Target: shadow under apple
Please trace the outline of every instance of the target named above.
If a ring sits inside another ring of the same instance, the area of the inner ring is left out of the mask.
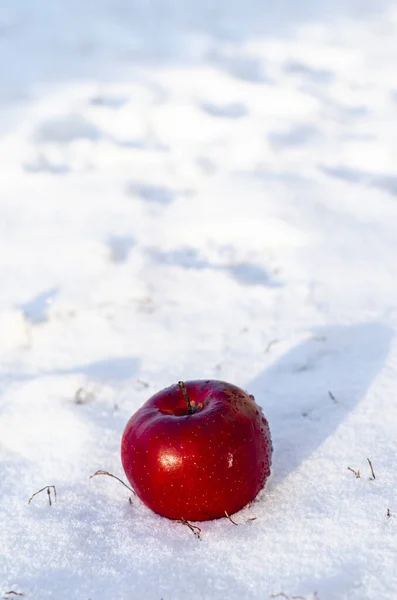
[[[271,427],[274,449],[272,472],[274,483],[278,484],[289,474],[297,469],[338,427],[364,396],[384,364],[392,337],[392,331],[386,324],[371,322],[346,326],[338,325],[318,328],[313,332],[313,336],[288,352],[246,386],[262,407]]]

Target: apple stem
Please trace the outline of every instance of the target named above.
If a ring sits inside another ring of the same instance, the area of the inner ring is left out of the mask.
[[[184,382],[179,380],[178,385],[182,392],[187,405],[188,410],[188,414],[193,414],[194,411]]]

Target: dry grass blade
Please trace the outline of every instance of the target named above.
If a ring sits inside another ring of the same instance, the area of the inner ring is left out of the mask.
[[[200,527],[194,525],[185,519],[183,517],[182,519],[175,521],[188,527],[193,533],[197,539],[201,540],[201,531]]]
[[[230,522],[236,526],[238,526],[238,523],[235,522],[227,512],[226,509],[224,512],[226,517]]]
[[[48,495],[49,504],[50,506],[52,505],[51,496],[51,489],[53,489],[54,493],[54,497],[56,501],[57,496],[56,489],[54,485],[49,485],[51,486],[46,486],[34,493],[30,498],[28,502],[28,506],[31,503],[34,497],[46,490]]]
[[[371,471],[371,475],[370,480],[375,480],[376,478],[373,467],[371,460],[368,457],[367,460]]]
[[[360,472],[358,469],[357,471],[351,468],[352,467],[347,467],[347,470],[351,471],[353,474],[354,472],[354,474],[356,478],[360,478],[361,477]]]
[[[273,339],[269,341],[265,349],[265,353],[269,353],[273,345],[277,344],[280,341],[277,339]]]
[[[333,393],[329,390],[328,393],[329,396],[332,401],[337,404],[338,402],[336,398]]]
[[[120,483],[135,495],[136,495],[136,492],[129,486],[123,481],[118,477],[114,475],[107,471],[102,470],[98,470],[89,477],[90,479],[96,476],[101,475],[105,475],[113,478],[120,482]]]

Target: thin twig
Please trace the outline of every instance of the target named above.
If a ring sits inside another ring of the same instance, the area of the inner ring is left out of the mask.
[[[24,594],[23,593],[14,591],[15,590],[11,590],[9,591],[4,593],[3,599],[4,598],[6,598],[6,596],[13,595],[20,596],[24,596]]]
[[[269,353],[269,352],[273,345],[277,344],[280,341],[277,339],[273,339],[269,341],[265,349],[265,353]]]
[[[371,473],[370,481],[371,480],[375,480],[376,478],[373,467],[371,460],[368,457],[367,460],[370,467]]]
[[[175,521],[188,527],[193,533],[197,539],[201,540],[201,531],[200,527],[194,525],[185,519],[183,517],[182,519]]]
[[[331,400],[336,404],[338,403],[338,401],[332,392],[333,391],[328,390],[328,394]]]
[[[389,508],[387,508],[386,515],[389,519],[391,516],[391,512]]]
[[[48,495],[49,504],[50,506],[52,505],[51,498],[51,487],[54,491],[54,497],[56,501],[57,496],[56,489],[54,485],[49,485],[51,486],[46,486],[34,493],[30,498],[28,502],[29,506],[35,496],[46,490]]]
[[[227,512],[226,509],[224,512],[226,517],[230,522],[236,526],[238,526],[238,523],[235,522]]]
[[[98,475],[106,475],[115,479],[118,481],[125,487],[135,495],[137,494],[134,490],[118,477],[114,475],[109,472],[102,470],[98,470],[89,477],[90,479]]]
[[[352,467],[347,467],[347,471],[348,470],[354,473],[354,474],[356,478],[360,478],[361,477],[360,472],[358,469],[357,471],[351,468]]]
[[[76,390],[74,398],[74,402],[79,405],[85,404],[94,399],[95,396],[93,392],[88,391],[83,387],[81,387]]]
[[[257,520],[257,517],[251,517],[247,519],[247,522],[251,522],[252,521]]]
[[[141,385],[143,388],[147,388],[149,387],[149,383],[143,380],[139,379],[137,379],[137,383]]]

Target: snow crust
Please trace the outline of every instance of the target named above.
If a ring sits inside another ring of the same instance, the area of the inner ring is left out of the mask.
[[[19,592],[31,600],[147,600],[262,600],[275,593],[321,600],[395,600],[397,593],[397,458],[397,289],[397,83],[397,9],[388,1],[291,2],[234,1],[14,0],[0,5],[0,593]],[[270,421],[275,446],[273,476],[255,503],[234,516],[238,528],[226,519],[201,524],[201,542],[185,527],[154,515],[114,479],[89,476],[99,468],[123,477],[119,451],[121,433],[130,415],[154,392],[180,379],[213,378],[228,380],[252,392]],[[50,508],[45,491],[26,504],[36,490],[54,484],[58,494]],[[377,479],[371,481],[370,458]]]

